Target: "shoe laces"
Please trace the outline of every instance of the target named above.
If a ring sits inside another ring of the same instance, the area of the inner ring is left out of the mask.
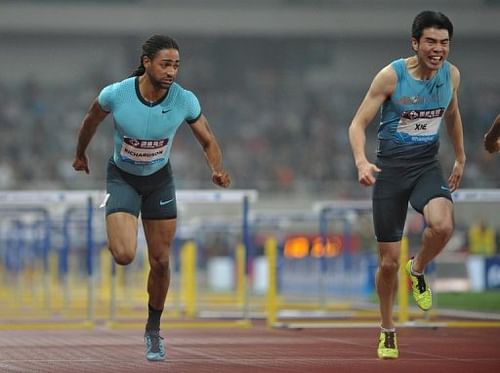
[[[150,348],[151,352],[156,353],[161,352],[161,346],[160,348],[161,341],[164,338],[159,335],[159,330],[154,330],[152,331],[147,331],[146,333],[146,337],[150,346]]]
[[[386,348],[394,349],[395,347],[395,333],[393,332],[384,332],[385,337],[384,342],[385,349]]]
[[[417,288],[421,294],[425,292],[426,290],[426,283],[423,275],[415,275],[415,276],[417,279]]]

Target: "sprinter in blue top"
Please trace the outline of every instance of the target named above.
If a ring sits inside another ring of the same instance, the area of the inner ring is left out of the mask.
[[[107,169],[106,222],[109,250],[118,264],[125,265],[130,264],[135,256],[137,244],[138,218],[140,212],[147,242],[150,267],[147,286],[148,294],[148,318],[144,333],[146,358],[153,361],[166,359],[165,347],[160,336],[160,321],[170,282],[169,259],[172,241],[175,233],[177,212],[174,182],[169,157],[175,132],[183,122],[189,123],[191,130],[203,149],[215,184],[224,188],[229,186],[231,180],[222,165],[221,150],[194,94],[174,82],[180,65],[178,44],[171,37],[154,35],[143,44],[140,65],[132,77],[105,87],[93,103],[82,121],[73,166],[75,170],[90,173],[86,150],[99,125],[110,112],[114,121],[114,152]]]
[[[452,98],[452,85],[450,73],[450,63],[446,60],[431,79],[425,80],[420,80],[413,77],[407,67],[407,61],[402,58],[393,62],[389,65],[396,74],[398,83],[390,97],[382,104],[381,119],[378,131],[379,144],[378,149],[378,156],[381,160],[393,164],[399,162],[404,165],[408,160],[425,160],[432,159],[438,154],[439,140],[439,131],[443,116]]]
[[[115,126],[113,162],[122,170],[134,175],[145,176],[150,175],[164,167],[168,162],[170,152],[174,136],[177,130],[184,121],[192,125],[201,117],[201,108],[195,95],[173,82],[163,96],[154,102],[148,102],[140,93],[140,78],[135,76],[122,81],[105,87],[98,96],[98,104],[103,110],[112,114]]]
[[[385,67],[376,75],[349,128],[349,137],[358,173],[358,181],[365,186],[374,185],[373,196],[373,213],[375,233],[378,242],[379,266],[376,276],[377,291],[380,303],[381,327],[377,352],[381,359],[393,359],[399,356],[392,309],[396,293],[401,241],[409,202],[415,210],[423,214],[426,224],[422,239],[422,246],[416,255],[404,265],[412,283],[413,295],[418,306],[425,311],[431,308],[432,296],[423,274],[426,266],[443,248],[454,230],[453,208],[451,194],[460,184],[465,162],[462,122],[459,110],[457,93],[460,77],[458,69],[447,61],[450,44],[453,34],[453,25],[444,14],[432,11],[423,11],[417,15],[413,22],[411,44],[414,56],[395,61]],[[455,162],[448,180],[444,180],[437,158],[440,127],[444,119],[455,154]],[[381,106],[381,119],[378,132],[378,147],[376,164],[371,163],[365,155],[366,129]]]

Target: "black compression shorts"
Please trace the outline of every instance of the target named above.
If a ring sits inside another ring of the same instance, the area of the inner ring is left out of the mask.
[[[399,242],[402,237],[407,213],[408,203],[417,211],[422,214],[425,206],[431,199],[442,197],[452,200],[451,193],[443,176],[441,168],[438,162],[434,160],[427,164],[390,166],[377,163],[381,171],[377,176],[376,182],[373,191],[373,215],[375,234],[378,242]]]
[[[108,164],[107,173],[107,191],[106,214],[107,215],[117,212],[126,212],[138,217],[140,212],[143,219],[175,219],[177,215],[175,188],[170,162],[161,169],[151,175],[145,176],[139,176],[130,174],[118,168],[111,158]]]

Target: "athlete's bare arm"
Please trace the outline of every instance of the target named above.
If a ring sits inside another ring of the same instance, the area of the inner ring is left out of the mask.
[[[205,116],[202,114],[198,120],[190,125],[191,128],[194,135],[203,148],[208,164],[212,172],[212,181],[217,185],[225,188],[230,185],[230,178],[227,172],[223,169],[222,162],[222,153],[219,145],[213,133]]]
[[[389,65],[384,68],[375,76],[367,93],[356,113],[349,128],[349,138],[356,166],[358,170],[358,180],[362,185],[369,186],[373,185],[375,181],[374,173],[381,171],[377,166],[367,160],[365,152],[366,135],[365,132],[367,127],[375,117],[384,101],[392,95],[397,83],[397,75],[392,67]]]
[[[488,131],[484,137],[484,145],[486,150],[491,153],[500,152],[500,113],[496,118]]]
[[[453,146],[455,154],[455,160],[452,172],[448,180],[449,187],[452,192],[459,187],[462,177],[466,158],[464,149],[463,134],[463,127],[458,102],[458,97],[457,93],[460,81],[460,75],[459,71],[455,66],[451,65],[451,71],[453,86],[452,98],[444,117],[448,134]]]
[[[90,171],[88,163],[88,159],[86,155],[86,150],[99,125],[105,118],[108,114],[108,112],[104,111],[99,104],[96,98],[92,103],[82,122],[79,132],[75,157],[73,164],[73,168],[77,171],[85,171],[88,175]]]

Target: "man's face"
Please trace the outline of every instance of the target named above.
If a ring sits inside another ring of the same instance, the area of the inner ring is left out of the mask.
[[[163,89],[168,89],[176,78],[180,63],[178,50],[174,49],[163,49],[158,51],[154,58],[144,57],[144,65],[151,82],[155,87]]]
[[[412,37],[412,47],[421,62],[430,70],[436,70],[441,67],[448,56],[449,52],[449,46],[450,42],[448,30],[431,27],[424,29],[421,38],[418,40]]]

